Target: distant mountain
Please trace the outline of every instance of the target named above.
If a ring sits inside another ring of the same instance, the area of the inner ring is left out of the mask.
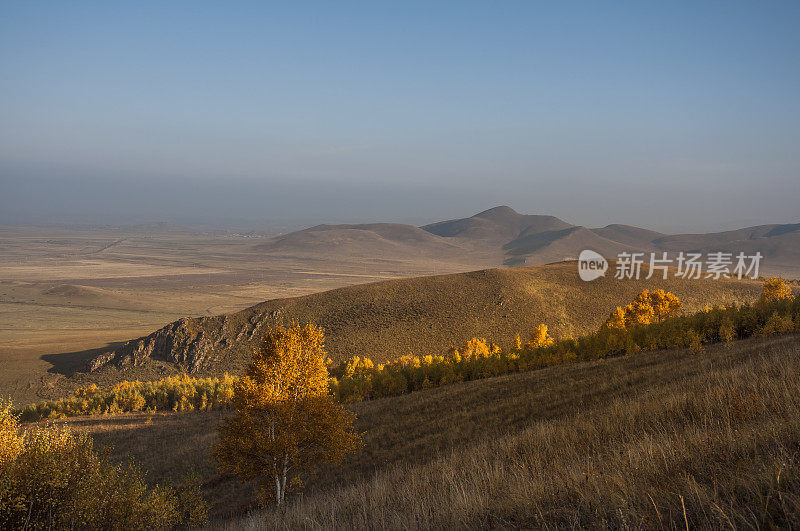
[[[525,233],[538,233],[569,228],[571,225],[553,216],[529,215],[521,215],[508,206],[500,206],[485,211],[468,218],[439,222],[421,228],[426,231],[439,236],[469,241],[476,241],[493,242],[501,245]]]
[[[503,248],[511,257],[519,257],[530,263],[549,263],[577,258],[582,249],[591,249],[607,257],[615,257],[618,253],[628,250],[642,250],[641,247],[628,245],[602,237],[591,230],[581,226],[573,226],[566,229],[555,231],[548,231],[537,233],[528,233],[507,243]],[[514,260],[510,257],[505,264],[513,264]]]
[[[800,224],[784,224],[780,225],[766,225],[716,233],[702,234],[686,234],[663,236],[652,242],[659,249],[674,252],[683,250],[701,252],[717,251],[735,253],[744,252],[748,254],[759,252],[764,256],[762,263],[764,272],[771,274],[780,274],[792,277],[800,277]]]
[[[521,214],[507,206],[499,206],[466,218],[443,221],[419,227],[404,224],[378,223],[351,225],[320,225],[271,239],[254,247],[258,252],[328,258],[340,255],[389,259],[420,258],[463,264],[465,269],[503,265],[538,265],[576,258],[583,249],[591,249],[609,258],[615,257],[621,252],[724,252],[752,254],[759,251],[763,256],[762,273],[800,276],[800,224],[766,225],[716,233],[668,235],[634,226],[613,224],[600,228],[589,228],[573,225],[554,216]]]
[[[338,225],[320,225],[287,234],[255,246],[258,250],[274,252],[344,254],[351,256],[386,256],[430,254],[438,257],[456,256],[464,250],[459,246],[422,229],[411,225],[386,223],[372,223],[374,224]]]
[[[654,241],[664,236],[664,234],[658,232],[627,225],[616,224],[612,224],[602,228],[592,229],[592,232],[606,239],[621,243],[627,245],[638,247],[647,247]]]

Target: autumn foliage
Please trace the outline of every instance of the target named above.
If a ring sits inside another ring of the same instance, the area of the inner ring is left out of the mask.
[[[155,381],[144,382],[138,381],[123,381],[109,388],[101,388],[94,384],[77,389],[71,398],[41,402],[24,408],[21,413],[21,421],[35,421],[43,419],[90,415],[113,414],[125,412],[144,412],[167,411],[182,412],[227,409],[230,405],[233,394],[233,384],[236,378],[225,373],[220,377],[194,378],[184,374]]]
[[[788,282],[781,278],[777,277],[770,277],[765,280],[763,291],[758,302],[759,305],[766,305],[778,301],[787,300],[792,298],[792,289]]]
[[[321,329],[311,324],[303,326],[295,324],[285,328],[276,328],[267,333],[263,345],[244,376],[235,383],[233,398],[234,416],[219,426],[220,439],[213,454],[223,470],[235,474],[245,481],[255,480],[261,485],[263,497],[283,505],[288,490],[302,486],[302,479],[323,462],[337,462],[360,445],[360,437],[353,429],[354,415],[335,402],[328,392],[328,373],[325,363],[324,336]]]
[[[529,348],[537,348],[550,346],[554,343],[554,339],[548,334],[548,327],[544,324],[540,324],[533,334],[532,333],[530,340],[525,344]]]
[[[57,426],[22,427],[10,404],[0,401],[0,529],[48,529],[87,529],[167,528],[184,524],[195,526],[205,524],[207,508],[196,483],[182,489],[147,485],[141,473],[135,467],[112,464],[104,456],[94,452],[92,438]]]
[[[618,327],[623,324],[627,327],[659,323],[670,317],[675,317],[679,315],[681,306],[680,302],[676,296],[661,289],[651,291],[644,290],[629,304],[623,308],[617,307],[610,317],[611,326]]]

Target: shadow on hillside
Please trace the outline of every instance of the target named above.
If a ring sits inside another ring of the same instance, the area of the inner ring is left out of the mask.
[[[108,343],[103,347],[73,352],[49,354],[43,355],[39,358],[53,365],[46,372],[53,374],[59,374],[69,377],[79,372],[86,372],[87,363],[94,357],[107,351],[116,349],[125,343],[125,341]]]
[[[511,257],[507,258],[503,261],[503,265],[506,266],[511,267],[524,266],[526,262],[526,257],[522,256]]]

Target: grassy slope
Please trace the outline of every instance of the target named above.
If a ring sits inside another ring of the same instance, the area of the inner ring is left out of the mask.
[[[412,352],[417,355],[442,352],[475,336],[483,336],[499,342],[512,342],[515,332],[530,333],[539,323],[546,322],[557,335],[580,334],[597,328],[616,305],[627,304],[641,289],[663,287],[678,295],[689,312],[709,304],[753,300],[761,292],[761,284],[753,281],[687,281],[683,280],[617,281],[607,277],[587,284],[578,278],[575,263],[561,263],[547,266],[481,270],[476,272],[392,280],[343,288],[297,298],[268,301],[240,313],[240,318],[254,312],[281,311],[281,318],[316,323],[325,329],[328,348],[334,361],[352,355],[367,355],[377,361],[385,361]]]
[[[526,337],[541,323],[547,323],[553,336],[579,335],[597,329],[616,305],[626,305],[643,289],[663,288],[677,294],[688,313],[710,305],[754,300],[761,291],[761,283],[753,281],[656,279],[635,281],[613,279],[613,264],[609,277],[586,283],[578,278],[576,264],[572,262],[506,269],[491,269],[472,272],[394,280],[346,287],[300,297],[268,301],[238,313],[195,320],[192,325],[210,337],[217,337],[224,329],[232,341],[215,348],[213,365],[200,373],[239,373],[249,360],[250,350],[260,336],[233,341],[236,331],[256,315],[276,315],[279,321],[313,322],[324,328],[330,357],[336,362],[356,355],[382,362],[411,353],[415,355],[443,354],[452,346],[460,346],[475,335],[509,346],[517,332]],[[175,372],[175,366],[162,362],[150,362],[121,374],[115,369],[107,367],[88,377],[79,374],[81,383],[97,381],[104,386],[121,378],[147,380]]]
[[[796,337],[789,340],[739,344],[730,351],[692,357],[660,352],[598,367],[566,367],[561,380],[528,381],[528,386],[516,385],[515,394],[495,398],[473,426],[463,408],[484,404],[480,391],[455,405],[455,414],[441,417],[441,424],[424,447],[431,447],[453,429],[457,440],[465,428],[474,434],[467,444],[456,444],[424,464],[413,458],[359,481],[314,493],[291,505],[286,513],[266,510],[230,526],[260,529],[290,528],[355,529],[417,528],[558,527],[783,527],[796,525],[800,517],[800,344]],[[542,396],[529,386],[555,384]],[[555,378],[557,370],[536,375]]]
[[[678,518],[675,493],[683,493],[689,517],[707,523],[718,513],[710,504],[726,502],[720,496],[709,502],[706,483],[716,479],[724,490],[737,482],[738,466],[747,466],[741,496],[754,489],[762,494],[780,466],[786,466],[787,482],[798,472],[787,450],[800,446],[797,372],[800,367],[800,337],[789,336],[766,340],[746,340],[729,347],[717,345],[698,357],[683,351],[643,353],[633,357],[570,365],[460,384],[354,405],[359,429],[366,431],[364,449],[338,469],[324,470],[289,514],[293,526],[310,517],[324,526],[357,527],[437,526],[536,525],[539,513],[564,524],[593,525],[616,518],[615,507],[626,507],[632,523],[652,524],[655,513],[645,492],[652,493],[663,518]],[[205,489],[217,518],[243,509],[253,491],[217,474],[206,450],[214,441],[214,426],[220,414],[212,413],[137,415],[64,421],[90,431],[101,446],[113,446],[115,459],[130,455],[157,480],[176,479],[193,467],[206,479]],[[797,503],[797,484],[782,494],[787,504]],[[701,486],[696,493],[684,473],[690,472]],[[732,519],[736,510],[725,505],[722,511]],[[262,516],[268,526],[276,517],[269,512]],[[254,520],[236,524],[254,525]]]

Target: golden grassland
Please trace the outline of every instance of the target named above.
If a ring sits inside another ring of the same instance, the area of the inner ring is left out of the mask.
[[[754,301],[761,292],[762,283],[750,280],[689,280],[656,278],[622,281],[605,277],[589,283],[579,280],[575,261],[547,265],[474,271],[470,272],[392,280],[346,287],[296,298],[268,301],[228,317],[229,326],[258,314],[278,313],[282,321],[313,322],[324,329],[330,357],[337,363],[354,356],[368,357],[379,364],[408,354],[421,356],[443,352],[474,337],[490,338],[499,344],[511,344],[516,333],[534,330],[540,323],[547,323],[555,337],[579,336],[596,330],[615,306],[629,303],[642,289],[663,289],[678,295],[686,312],[693,312],[710,305],[727,305]],[[206,323],[197,323],[209,332],[220,327],[220,318],[212,318]],[[249,357],[238,361],[243,365],[249,361]]]
[[[684,504],[689,524],[726,526],[726,517],[742,527],[765,521],[779,524],[799,515],[796,453],[800,448],[799,405],[800,338],[794,334],[767,339],[752,339],[707,346],[703,353],[693,354],[687,349],[646,352],[449,385],[399,396],[347,404],[358,416],[356,428],[364,433],[365,447],[338,468],[324,469],[290,505],[285,516],[269,511],[229,524],[235,527],[393,527],[400,528],[570,525],[656,527],[660,518],[667,526],[682,527]],[[209,457],[222,411],[139,414],[57,420],[91,434],[98,447],[110,448],[112,458],[121,461],[131,458],[156,482],[179,481],[193,469],[202,476],[204,494],[211,504],[213,518],[231,517],[249,508],[255,490],[219,473]]]
[[[272,240],[247,235],[142,229],[0,227],[0,362],[5,367],[0,376],[0,388],[18,404],[67,395],[77,387],[70,376],[95,355],[130,339],[141,337],[181,317],[211,316],[256,307],[230,317],[246,319],[256,312],[281,310],[285,316],[304,322],[315,322],[324,327],[336,362],[357,354],[381,362],[411,353],[420,356],[434,354],[477,335],[504,341],[503,334],[548,322],[556,335],[579,335],[596,328],[611,309],[645,288],[663,288],[678,294],[689,311],[709,305],[751,301],[761,286],[755,282],[660,281],[620,282],[605,278],[589,284],[578,281],[574,264],[482,271],[463,276],[441,275],[497,265],[503,257],[473,252],[434,254],[403,247],[401,252],[382,254],[362,245],[359,253],[322,252],[314,247],[283,252],[261,244]],[[106,386],[123,379],[156,379],[176,372],[173,367],[155,365],[130,374],[109,373],[95,376],[94,382]],[[376,284],[358,289],[325,292],[341,286],[439,273],[434,277]],[[209,370],[215,373],[238,373],[247,362],[245,355]]]
[[[579,282],[572,263],[391,281],[261,304],[243,313],[281,308],[289,318],[322,321],[336,350],[335,389],[341,400],[367,400],[346,404],[358,416],[357,429],[364,432],[365,447],[338,468],[324,468],[283,513],[253,508],[254,489],[218,472],[209,452],[217,438],[216,424],[229,413],[209,410],[225,406],[232,379],[174,377],[161,382],[119,382],[109,403],[107,389],[83,388],[73,408],[56,414],[103,413],[107,415],[55,421],[90,435],[114,464],[132,460],[147,472],[149,482],[178,484],[196,470],[218,526],[257,528],[650,527],[788,527],[800,520],[800,379],[800,343],[797,308],[736,318],[729,309],[701,313],[632,332],[612,348],[567,339],[545,349],[509,349],[513,335],[547,321],[558,337],[595,330],[614,306],[627,303],[641,288],[665,287],[678,293],[689,312],[707,305],[753,301],[762,284],[753,282]],[[62,314],[79,322],[83,317],[70,311],[70,302],[100,300],[93,311],[145,312],[130,299],[114,299],[121,291],[173,282],[168,276],[117,277],[104,265],[107,278],[62,284],[42,278],[33,283],[7,279],[0,287],[16,295],[39,290],[50,311],[63,296]],[[476,335],[494,339],[505,348],[476,344],[472,359],[446,350]],[[26,397],[50,386],[53,396],[63,396],[64,388],[44,380],[22,393]],[[356,346],[377,362],[346,360]],[[57,363],[79,365],[87,352],[78,352]],[[200,277],[188,277],[176,266],[176,278],[186,286]],[[208,273],[222,287],[228,273]],[[384,378],[402,373],[405,387]],[[7,373],[21,370],[16,361]],[[441,370],[450,365],[454,377]]]

